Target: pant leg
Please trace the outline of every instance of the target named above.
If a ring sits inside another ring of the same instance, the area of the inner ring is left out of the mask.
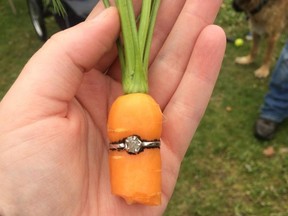
[[[282,51],[274,69],[269,86],[269,90],[264,99],[264,102],[261,109],[260,117],[272,120],[276,122],[281,122],[288,117],[288,41],[287,41]]]

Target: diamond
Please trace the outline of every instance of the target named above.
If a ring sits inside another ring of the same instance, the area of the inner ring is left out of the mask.
[[[142,142],[138,137],[134,135],[135,136],[130,136],[126,138],[125,143],[125,148],[127,152],[135,154],[140,152],[142,149]]]

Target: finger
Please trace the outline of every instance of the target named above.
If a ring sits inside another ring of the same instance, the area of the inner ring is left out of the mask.
[[[95,66],[95,65],[104,54],[110,51],[119,33],[119,21],[117,11],[114,7],[104,11],[93,19],[57,34],[50,39],[31,59],[25,67],[17,80],[3,100],[1,106],[1,113],[7,111],[13,115],[29,118],[32,118],[57,114],[65,117],[67,110],[67,102],[71,101],[80,85],[83,77],[83,72],[88,71]]]
[[[217,13],[221,4],[220,0],[205,2],[207,1],[200,0],[186,1],[186,2],[172,30],[160,51],[150,68],[150,92],[156,99],[162,108],[164,108],[178,85],[182,77],[185,70],[197,38],[204,27],[214,22]],[[169,78],[169,82],[167,82],[167,78]]]
[[[150,56],[150,63],[151,63],[163,45],[164,41],[166,40],[178,17],[181,12],[186,1],[184,0],[177,0],[179,1],[171,0],[164,0],[166,1],[161,1],[161,2],[158,13],[155,27],[153,37]]]
[[[197,41],[185,73],[178,87],[164,111],[164,114],[166,121],[163,126],[163,140],[168,141],[166,147],[177,156],[177,158],[182,159],[185,153],[195,131],[204,113],[208,103],[220,69],[225,50],[225,34],[221,28],[217,26],[212,25],[205,28],[201,33]]]
[[[163,162],[162,171],[167,181],[163,181],[163,193],[165,198],[169,200],[176,182],[181,162],[203,114],[206,108],[214,86],[220,69],[225,50],[225,34],[221,28],[212,25],[207,27],[202,31],[197,40],[186,71],[181,81],[179,86],[164,111],[165,121],[163,125],[162,143],[161,150],[161,155]]]
[[[116,42],[110,52],[105,53],[95,66],[95,69],[99,71],[107,72],[107,70],[112,64],[114,62],[117,60],[118,53],[116,45]],[[88,16],[85,21],[88,21],[99,15],[104,9],[105,11],[105,5],[104,7],[103,1],[99,1],[95,7],[93,9]],[[115,5],[114,2],[111,2],[111,5]]]

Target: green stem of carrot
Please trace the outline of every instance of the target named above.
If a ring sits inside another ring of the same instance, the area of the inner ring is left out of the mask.
[[[118,55],[120,60],[122,75],[123,92],[127,94],[136,92],[143,93],[148,93],[148,74],[149,58],[153,33],[157,14],[160,3],[161,0],[142,0],[142,5],[141,14],[136,21],[132,0],[115,0],[120,16],[121,23],[122,37],[117,40]],[[52,0],[55,11],[65,16],[66,12],[60,0]],[[105,7],[110,7],[110,0],[103,0]],[[46,4],[49,0],[45,0]],[[137,29],[137,23],[139,24]]]
[[[66,17],[67,15],[67,13],[61,1],[59,0],[52,0],[52,5],[55,12],[63,17]],[[44,0],[44,4],[47,5],[49,5],[51,2],[51,0]]]
[[[123,90],[125,94],[134,93],[148,93],[148,71],[149,57],[151,44],[156,17],[160,2],[160,0],[143,0],[142,3],[141,16],[140,14],[139,25],[137,29],[137,22],[135,17],[133,5],[132,0],[116,0],[116,6],[119,12],[121,23],[121,28],[122,38],[117,41],[117,44],[119,55],[122,73],[122,78]],[[110,6],[109,0],[103,0],[105,6],[108,7]]]
[[[110,7],[110,3],[109,0],[103,0],[104,5],[106,8]]]
[[[143,60],[143,64],[146,70],[148,71],[149,61],[150,52],[151,48],[152,39],[154,31],[154,29],[156,21],[157,15],[161,0],[154,0],[152,4],[151,12],[150,16],[148,32],[145,46]]]
[[[147,1],[143,1],[142,6],[141,14],[139,24],[138,36],[139,42],[140,53],[143,55],[144,53],[146,42],[149,26],[150,13],[151,9],[152,0],[145,0]],[[143,59],[143,56],[140,57]]]

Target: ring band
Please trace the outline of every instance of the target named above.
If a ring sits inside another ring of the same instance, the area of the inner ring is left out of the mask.
[[[142,141],[140,137],[136,135],[132,135],[123,140],[123,141],[115,143],[110,143],[110,150],[125,150],[130,154],[137,154],[144,150],[146,148],[160,148],[160,142],[159,140],[149,141]]]

